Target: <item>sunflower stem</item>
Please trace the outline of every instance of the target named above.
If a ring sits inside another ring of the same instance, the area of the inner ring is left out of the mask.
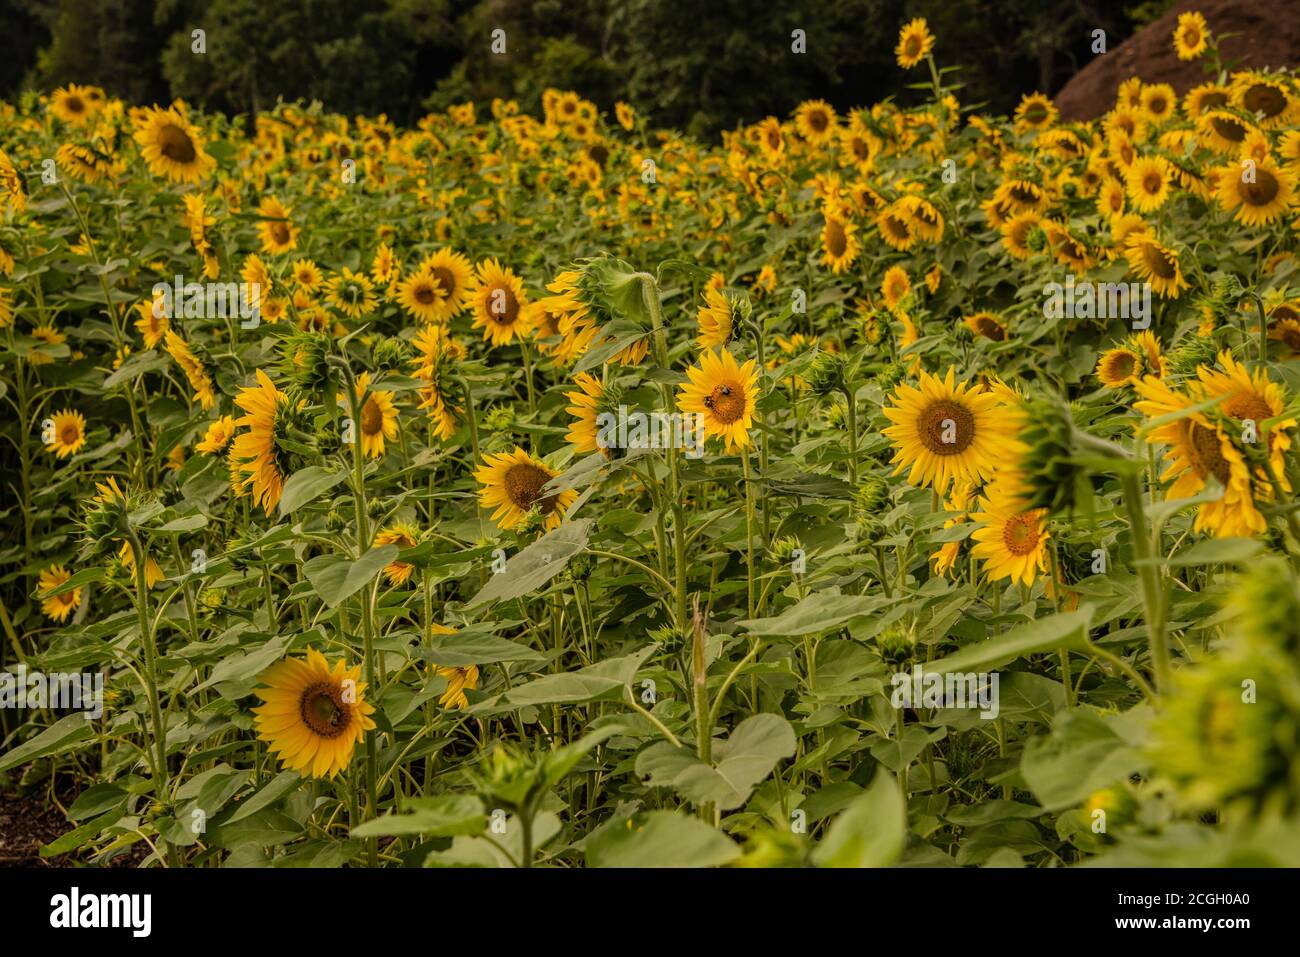
[[[1163,596],[1143,507],[1142,493],[1136,474],[1124,469],[1119,476],[1123,496],[1131,528],[1135,561],[1141,583],[1151,652],[1155,673],[1157,690],[1165,690],[1170,676],[1170,657],[1163,620]]]
[[[741,449],[746,516],[747,589],[747,609],[749,619],[756,618],[756,592],[754,539],[755,525],[755,503],[753,485],[751,477],[750,456],[749,449]]]

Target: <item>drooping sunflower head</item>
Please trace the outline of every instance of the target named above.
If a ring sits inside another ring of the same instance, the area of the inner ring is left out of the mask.
[[[235,421],[235,425],[248,430],[235,436],[230,448],[230,460],[232,467],[232,481],[239,491],[251,490],[254,501],[269,517],[279,502],[285,480],[297,468],[299,457],[292,449],[311,437],[302,434],[303,418],[298,404],[286,393],[278,389],[266,373],[259,369],[255,373],[256,385],[242,389],[233,401],[245,414]]]
[[[172,357],[183,371],[201,406],[205,410],[211,409],[215,403],[216,399],[212,377],[210,373],[211,364],[174,331],[169,329],[164,338],[166,350]]]
[[[677,398],[677,409],[701,416],[705,437],[722,437],[728,452],[747,447],[750,441],[749,430],[752,426],[758,395],[758,373],[755,360],[748,360],[742,366],[729,351],[724,349],[717,353],[706,351],[701,354],[698,365],[687,368],[688,381],[681,386]]]
[[[360,664],[348,669],[342,657],[331,666],[320,652],[310,647],[304,659],[289,658],[272,667],[263,677],[263,686],[255,691],[265,704],[253,708],[259,738],[267,742],[270,751],[278,754],[283,765],[313,778],[334,777],[349,764],[356,745],[376,725],[370,717],[375,708],[364,700],[365,682],[361,680]]]
[[[915,485],[930,485],[942,493],[956,480],[972,482],[990,476],[998,463],[1023,453],[1023,446],[1015,436],[1021,414],[1019,409],[994,392],[975,385],[955,382],[955,370],[951,367],[943,380],[921,371],[919,386],[901,384],[883,411],[893,424],[883,430],[894,444],[895,475],[910,467],[908,481]]]
[[[230,416],[222,416],[211,422],[205,432],[203,439],[195,445],[195,451],[207,455],[218,455],[224,453],[232,440],[236,430],[234,417]]]
[[[699,331],[697,342],[701,350],[721,349],[738,337],[742,323],[748,320],[753,311],[747,296],[728,294],[714,288],[705,288],[705,305],[698,310],[697,319]]]
[[[42,612],[53,621],[63,624],[81,603],[82,589],[78,587],[53,595],[49,595],[42,600]],[[39,573],[38,581],[38,594],[45,594],[63,585],[71,579],[71,574],[63,565],[53,565]]]
[[[55,454],[57,458],[62,459],[74,455],[84,447],[86,440],[86,425],[84,417],[80,412],[70,409],[65,409],[54,414],[47,421],[45,430],[46,450]]]
[[[621,400],[621,393],[617,388],[605,385],[601,380],[585,372],[580,372],[573,375],[577,390],[566,392],[565,396],[571,403],[566,410],[574,418],[566,437],[578,455],[585,455],[600,451],[607,457],[620,455],[622,450],[617,441],[604,426],[611,422],[615,422]]]
[[[504,530],[516,529],[528,523],[534,514],[548,530],[560,526],[564,514],[577,497],[572,488],[561,492],[547,492],[544,487],[558,474],[517,446],[513,451],[485,455],[482,466],[474,473],[480,484],[480,503],[484,509],[493,509],[492,519]]]
[[[420,530],[410,522],[395,521],[376,533],[373,544],[376,547],[384,545],[396,545],[403,549],[414,548],[420,541]],[[391,585],[398,586],[405,584],[410,578],[415,568],[413,564],[395,559],[384,567],[384,574]]]
[[[1143,280],[1149,282],[1157,294],[1163,297],[1177,298],[1188,285],[1183,276],[1177,252],[1161,244],[1152,234],[1144,232],[1130,235],[1125,242],[1125,254],[1131,268]]]

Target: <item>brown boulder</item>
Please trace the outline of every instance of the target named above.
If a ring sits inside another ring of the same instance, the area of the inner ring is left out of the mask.
[[[1204,72],[1205,56],[1190,62],[1180,61],[1173,50],[1172,36],[1180,12],[1201,11],[1216,38],[1235,33],[1218,44],[1225,63],[1236,62],[1236,67],[1289,67],[1300,63],[1300,0],[1183,0],[1159,19],[1105,54],[1099,54],[1061,89],[1054,99],[1063,119],[1073,121],[1094,119],[1113,107],[1119,84],[1134,75],[1149,83],[1170,83],[1179,94],[1212,78]]]

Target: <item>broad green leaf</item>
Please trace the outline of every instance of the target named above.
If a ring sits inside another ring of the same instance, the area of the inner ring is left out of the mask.
[[[853,801],[845,811],[837,817],[812,853],[812,861],[816,866],[826,868],[855,868],[888,867],[897,862],[905,843],[906,835],[903,805],[898,783],[891,775],[880,770],[865,793]]]
[[[657,868],[714,867],[728,864],[740,856],[740,848],[725,835],[696,818],[672,811],[653,811],[631,818],[627,824],[616,822],[592,834],[586,842],[587,864],[592,867],[611,868]]]
[[[1002,635],[965,647],[951,655],[924,665],[924,673],[977,672],[992,670],[1024,656],[1064,648],[1082,651],[1087,637],[1086,628],[1091,619],[1092,605],[1083,605],[1077,611],[1052,615],[1014,628]]]
[[[770,774],[780,760],[793,756],[796,749],[796,739],[790,723],[778,715],[762,713],[750,717],[741,722],[727,739],[714,746],[715,765],[704,764],[694,753],[665,741],[650,746],[639,755],[636,762],[636,772],[651,786],[667,786],[697,805],[714,802],[722,811],[738,807],[747,800],[755,787]]]
[[[460,835],[481,835],[487,828],[487,817],[481,800],[477,796],[461,794],[445,794],[434,797],[409,799],[402,814],[387,814],[353,828],[350,833],[353,838],[364,838],[386,836],[423,835],[430,837],[450,837]]]
[[[517,660],[530,661],[541,660],[545,657],[535,650],[513,641],[491,634],[470,634],[459,633],[450,635],[436,635],[430,644],[420,650],[421,657],[430,662],[447,667],[462,667]]]
[[[1213,538],[1200,541],[1168,558],[1167,565],[1176,567],[1245,562],[1257,557],[1266,550],[1263,543],[1254,539],[1244,538]]]
[[[517,598],[537,590],[561,572],[572,557],[585,549],[593,519],[578,519],[554,529],[510,558],[504,571],[491,577],[486,585],[471,600],[465,608],[472,609],[495,602]]]
[[[1077,708],[1059,713],[1050,734],[1032,739],[1026,744],[1020,765],[1021,773],[1035,795],[1047,810],[1056,811],[1079,804],[1096,791],[1121,781],[1146,766],[1146,759],[1122,734],[1097,712],[1086,708]]]
[[[40,733],[0,757],[0,772],[39,758],[66,752],[95,736],[94,724],[82,713],[78,712],[64,717]]]
[[[336,607],[375,578],[384,567],[396,558],[399,550],[396,545],[383,545],[369,550],[354,562],[344,557],[329,555],[317,556],[303,565],[303,573],[311,583],[316,593],[332,608]]]
[[[831,630],[857,618],[870,616],[892,602],[883,595],[872,596],[840,595],[818,593],[802,600],[775,617],[740,621],[738,627],[754,636],[802,636]]]
[[[584,702],[606,697],[620,697],[623,688],[631,683],[637,671],[658,646],[651,644],[631,655],[608,659],[574,672],[545,676],[484,700],[468,708],[466,713],[486,716],[513,710],[529,705],[569,704]]]
[[[346,478],[347,472],[343,469],[330,470],[319,466],[310,466],[292,474],[285,482],[278,506],[279,515],[284,516],[311,502],[318,496]]]

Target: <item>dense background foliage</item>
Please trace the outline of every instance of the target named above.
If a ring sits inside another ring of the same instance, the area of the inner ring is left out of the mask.
[[[676,0],[478,0],[314,0],[270,5],[258,0],[0,0],[0,96],[12,96],[27,86],[47,91],[68,82],[92,83],[136,103],[181,98],[206,108],[245,113],[274,105],[277,97],[317,99],[338,112],[385,113],[401,122],[465,99],[513,98],[534,112],[546,87],[572,88],[608,111],[618,98],[634,102],[656,123],[696,134],[788,112],[802,100],[819,96],[842,108],[895,95],[911,98],[889,55],[900,23],[924,15],[948,39],[955,62],[963,67],[969,101],[1006,114],[1026,91],[1055,92],[1090,56],[1091,30],[1105,29],[1112,48],[1169,6],[1168,0],[1116,3],[1099,0],[825,0],[795,5],[733,0],[691,5],[688,12]],[[207,57],[192,56],[190,33],[197,26],[207,30]],[[808,54],[790,56],[790,34],[795,27],[807,31]],[[507,34],[507,54],[488,56],[491,31],[501,27]]]

